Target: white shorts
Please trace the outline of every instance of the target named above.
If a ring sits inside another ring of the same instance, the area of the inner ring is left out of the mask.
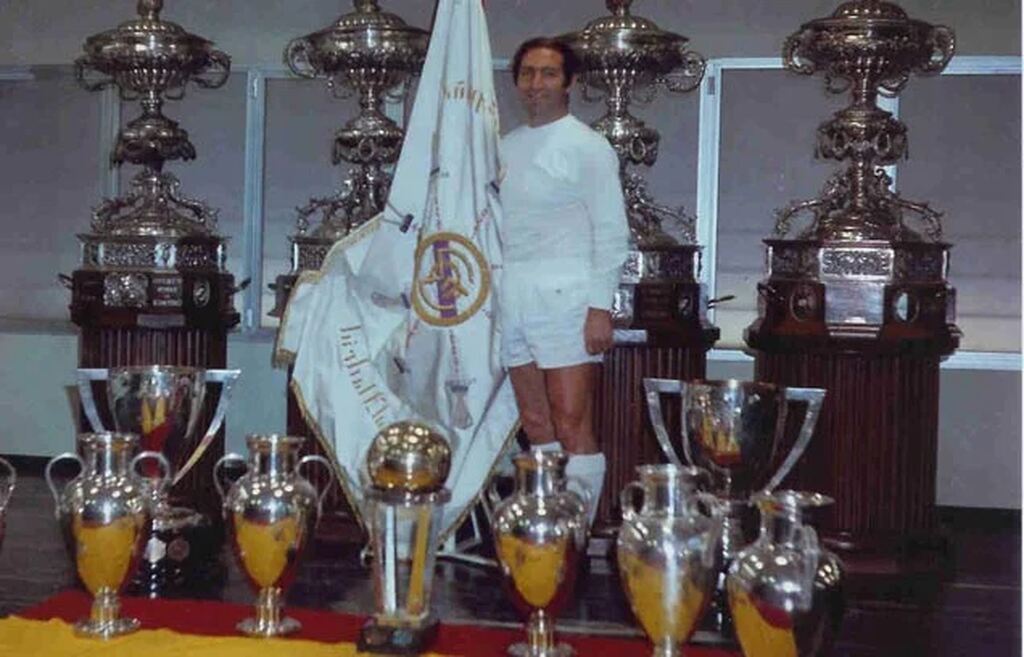
[[[588,309],[588,284],[586,278],[547,276],[540,272],[533,272],[530,276],[505,275],[500,305],[501,321],[501,363],[508,368],[520,366],[535,362],[540,369],[550,369],[603,361],[603,354],[592,355],[586,352],[583,330]]]

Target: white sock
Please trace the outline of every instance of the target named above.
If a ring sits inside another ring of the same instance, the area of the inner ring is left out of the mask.
[[[591,496],[591,503],[589,509],[589,524],[593,524],[603,488],[606,469],[606,459],[604,454],[599,452],[592,454],[571,454],[566,467],[566,475],[577,479],[570,479],[568,486],[571,490],[581,482],[586,486]]]
[[[550,442],[539,444],[531,444],[531,449],[535,451],[545,452],[552,451],[562,451],[563,449],[562,444],[557,439]]]

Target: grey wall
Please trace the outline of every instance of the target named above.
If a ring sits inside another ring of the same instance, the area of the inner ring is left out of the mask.
[[[694,47],[709,57],[778,55],[782,39],[805,21],[830,14],[839,3],[834,0],[642,0],[634,3],[636,11],[665,27],[692,37]],[[282,45],[292,38],[319,29],[352,6],[348,0],[167,0],[164,16],[216,42],[239,65],[280,63]],[[28,65],[66,63],[78,56],[83,37],[113,27],[134,13],[135,0],[8,0],[0,4],[0,65]],[[955,27],[960,54],[1020,54],[1020,3],[1012,0],[903,0],[900,4],[912,17]],[[488,0],[487,5],[494,55],[508,57],[522,39],[540,33],[559,33],[576,29],[605,11],[603,0]],[[435,4],[428,0],[382,0],[383,8],[396,12],[412,24],[427,27]]]
[[[1019,371],[944,370],[942,384],[937,499],[940,504],[1020,508],[1021,379]],[[70,448],[74,431],[73,414],[64,388],[72,384],[78,342],[69,324],[20,324],[0,318],[0,453],[50,455]],[[782,39],[806,20],[831,13],[838,0],[726,0],[711,2],[691,0],[646,0],[635,2],[635,10],[665,27],[691,36],[693,47],[709,57],[777,56]],[[343,0],[168,0],[165,16],[210,39],[233,57],[235,65],[279,65],[283,45],[291,38],[318,29],[352,6]],[[84,37],[110,28],[133,15],[135,0],[72,2],[65,0],[10,0],[0,3],[0,66],[67,64],[77,57]],[[229,363],[244,370],[228,421],[228,449],[240,449],[245,432],[283,430],[285,422],[284,374],[270,368],[271,337],[265,332],[255,336],[233,336],[229,346]],[[967,55],[1020,55],[1020,4],[1009,0],[906,0],[900,4],[914,17],[956,28],[959,54]],[[538,33],[558,33],[577,28],[605,10],[601,0],[487,0],[494,54],[506,58],[521,40]],[[417,25],[427,27],[434,3],[427,0],[383,0],[382,5]],[[96,194],[90,189],[60,239],[73,244],[73,234],[86,226],[85,215]],[[749,378],[753,369],[749,363],[711,362],[710,375]],[[12,264],[0,262],[0,275],[10,277]],[[313,157],[325,168],[320,150]],[[96,169],[95,160],[81,164]],[[21,219],[5,217],[4,223]]]

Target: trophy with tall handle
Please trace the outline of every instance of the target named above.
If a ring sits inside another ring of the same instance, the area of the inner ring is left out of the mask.
[[[687,464],[704,469],[711,475],[711,491],[723,506],[723,526],[720,557],[721,572],[715,602],[716,627],[725,633],[730,624],[724,589],[725,572],[737,552],[749,542],[744,530],[744,517],[748,514],[751,497],[756,493],[773,490],[789,473],[806,449],[813,434],[825,395],[824,389],[784,387],[768,383],[736,380],[703,381],[648,378],[643,381],[650,419],[657,440],[669,461],[676,465],[683,465],[666,428],[661,402],[661,395],[677,395],[681,397],[681,447]],[[779,448],[784,443],[789,407],[800,403],[806,406],[801,426],[791,449],[777,469],[773,470]]]
[[[220,530],[209,515],[195,510],[196,500],[174,488],[205,455],[223,425],[234,384],[240,375],[240,370],[219,370],[180,366],[152,365],[77,370],[79,394],[86,417],[96,431],[103,430],[103,420],[93,389],[93,382],[105,383],[106,409],[116,430],[138,434],[141,448],[162,453],[171,465],[172,478],[155,491],[156,503],[151,535],[147,538],[143,561],[134,582],[133,590],[152,596],[189,588],[191,584],[201,581],[218,561],[221,541]],[[220,394],[209,425],[203,429],[199,425],[210,384],[220,385]],[[155,473],[150,466],[143,474],[151,476]]]
[[[136,631],[139,627],[138,619],[120,617],[119,594],[136,567],[150,529],[154,501],[152,480],[137,473],[138,466],[150,461],[160,470],[155,486],[161,487],[170,476],[170,466],[161,454],[149,451],[138,453],[139,436],[126,433],[103,432],[79,434],[77,441],[82,456],[70,452],[53,457],[46,466],[44,476],[55,500],[57,518],[69,553],[82,584],[94,598],[89,618],[76,622],[74,630],[77,635],[105,639]],[[64,460],[75,460],[82,470],[60,490],[53,480],[54,464]]]
[[[300,474],[303,467],[316,461],[333,473],[332,464],[320,455],[298,456],[305,437],[254,434],[247,437],[248,459],[236,454],[227,454],[216,462],[212,479],[223,500],[223,507],[231,535],[234,554],[240,567],[258,593],[255,615],[240,622],[236,628],[245,635],[267,638],[289,634],[301,628],[299,621],[283,616],[284,593],[294,580],[300,560],[312,540],[323,497],[331,482],[329,478],[320,493]],[[222,467],[231,461],[245,465],[247,471],[225,492],[218,476]]]
[[[555,642],[554,619],[571,597],[587,543],[588,509],[593,501],[585,485],[581,488],[583,496],[567,488],[568,478],[564,471],[569,456],[564,452],[534,450],[516,455],[513,460],[516,470],[516,490],[496,507],[492,523],[497,554],[504,580],[517,609],[527,617],[526,626],[527,642],[510,645],[507,653],[513,657],[569,657],[575,653],[570,645]]]
[[[617,541],[617,557],[622,584],[634,615],[654,646],[652,657],[671,657],[682,654],[682,646],[689,640],[707,609],[716,587],[718,566],[716,562],[721,531],[720,505],[698,489],[707,474],[698,468],[659,464],[638,466],[639,479],[628,484],[621,492],[620,498],[623,518]],[[636,509],[635,500],[639,492],[643,503]]]
[[[836,555],[820,546],[815,530],[806,522],[811,510],[832,504],[833,500],[821,494],[788,490],[754,496],[761,513],[760,537],[740,551],[732,563],[726,582],[729,602],[738,640],[745,655],[785,655],[795,657],[821,657],[829,654],[838,632],[845,605],[843,589],[844,579],[843,565]]]

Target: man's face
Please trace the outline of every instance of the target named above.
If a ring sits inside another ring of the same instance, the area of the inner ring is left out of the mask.
[[[546,48],[535,48],[527,52],[522,59],[516,84],[521,101],[532,123],[537,122],[542,123],[565,114],[568,110],[569,96],[563,68],[563,57],[558,51]]]

